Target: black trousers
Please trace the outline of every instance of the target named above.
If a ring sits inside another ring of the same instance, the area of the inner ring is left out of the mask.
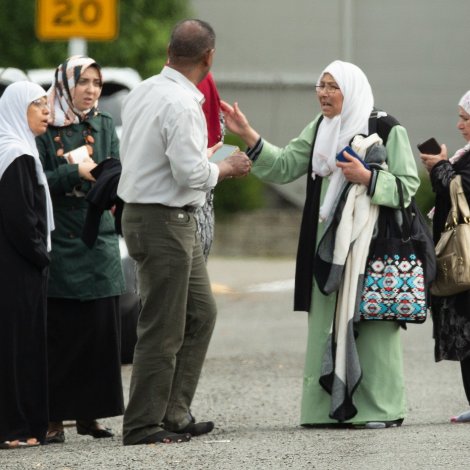
[[[467,357],[467,358],[461,361],[460,361],[462,377],[463,381],[464,389],[466,394],[467,400],[470,405],[470,357]]]

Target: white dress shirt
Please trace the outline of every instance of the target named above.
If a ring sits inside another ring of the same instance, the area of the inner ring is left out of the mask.
[[[123,131],[121,141],[120,156],[122,164],[122,172],[118,188],[118,196],[126,202],[148,204],[157,203],[175,207],[192,206],[202,206],[205,201],[205,193],[216,185],[219,174],[218,165],[208,162],[207,153],[207,126],[202,109],[203,95],[186,77],[174,69],[165,66],[160,74],[143,81],[125,99],[122,110]]]

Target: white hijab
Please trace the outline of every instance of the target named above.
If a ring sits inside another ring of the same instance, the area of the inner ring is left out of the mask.
[[[319,127],[312,155],[312,178],[316,176],[329,177],[329,186],[320,210],[320,220],[324,220],[331,211],[342,185],[345,180],[341,170],[336,165],[336,156],[351,140],[357,134],[368,134],[368,121],[374,105],[374,100],[371,87],[365,74],[360,68],[351,63],[336,60],[327,66],[321,74],[317,84],[321,81],[325,73],[329,73],[337,83],[343,96],[343,103],[341,113],[333,118],[324,117]]]
[[[34,157],[36,166],[36,172],[38,183],[45,188],[47,214],[48,242],[48,251],[51,247],[50,238],[50,233],[54,228],[52,204],[47,181],[39,156],[34,135],[29,126],[27,116],[27,111],[30,104],[35,100],[46,96],[45,90],[40,86],[34,83],[27,81],[19,81],[8,86],[0,99],[0,179],[2,178],[5,171],[14,160],[23,155],[30,155]]]
[[[470,150],[470,140],[464,147],[456,151],[454,155],[448,159],[452,165],[455,163],[464,155]],[[470,90],[463,95],[458,104],[458,105],[464,109],[466,113],[470,114]]]

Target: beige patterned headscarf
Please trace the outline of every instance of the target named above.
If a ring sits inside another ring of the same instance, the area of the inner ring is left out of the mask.
[[[54,81],[47,94],[51,112],[50,119],[50,124],[57,127],[62,127],[81,122],[94,115],[97,109],[98,101],[96,101],[93,107],[89,110],[82,112],[75,108],[73,103],[75,86],[81,75],[88,67],[93,66],[98,70],[102,83],[103,80],[100,66],[90,57],[76,55],[69,58],[62,64],[58,66],[55,72]]]

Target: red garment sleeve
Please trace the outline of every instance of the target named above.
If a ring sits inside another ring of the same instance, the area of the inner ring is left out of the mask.
[[[202,92],[205,98],[205,101],[203,105],[203,109],[206,119],[208,134],[208,147],[212,147],[222,139],[222,131],[220,119],[220,114],[221,110],[220,103],[220,97],[215,82],[211,73],[209,73],[198,85],[198,89]]]

